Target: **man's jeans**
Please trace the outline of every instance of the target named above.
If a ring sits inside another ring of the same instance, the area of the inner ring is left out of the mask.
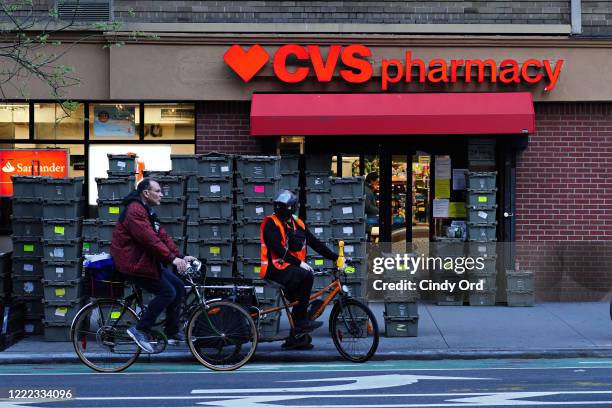
[[[159,281],[152,279],[137,277],[132,277],[133,282],[139,287],[155,295],[148,305],[145,313],[137,325],[138,330],[150,331],[155,322],[164,309],[166,309],[166,314],[165,333],[168,335],[176,334],[179,330],[179,323],[178,308],[185,294],[184,283],[171,271],[168,268],[161,266],[161,278]]]

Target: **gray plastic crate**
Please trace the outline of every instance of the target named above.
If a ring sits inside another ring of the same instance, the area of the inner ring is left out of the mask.
[[[185,252],[188,256],[189,255],[197,257],[200,257],[200,239],[195,239],[189,238],[186,241],[186,245]]]
[[[43,198],[43,189],[41,188],[44,184],[44,181],[50,177],[32,176],[12,176],[11,178],[13,186],[13,199],[34,198]]]
[[[44,327],[43,322],[40,318],[36,318],[34,319],[25,319],[24,322],[23,326],[23,330],[26,335],[42,335],[44,330]]]
[[[496,290],[492,289],[488,290],[478,291],[479,290],[469,292],[469,302],[470,306],[495,306]]]
[[[307,189],[306,202],[307,206],[311,208],[318,208],[329,209],[331,206],[331,199],[332,197],[330,192],[315,191],[311,191]]]
[[[131,176],[129,177],[117,178],[95,178],[98,194],[98,198],[104,200],[117,200],[125,198],[130,193],[136,189],[135,177]]]
[[[18,297],[28,298],[37,297],[42,297],[44,293],[42,281],[40,277],[30,276],[21,276],[15,275],[12,277],[13,289],[13,296]]]
[[[497,205],[492,206],[467,206],[467,221],[477,223],[487,223],[496,221]]]
[[[208,271],[207,272],[207,277],[218,278],[232,278],[233,262],[230,260],[210,260],[207,264]]]
[[[31,298],[27,297],[25,298],[19,298],[18,301],[23,301],[25,309],[25,314],[26,318],[42,318],[44,315],[44,306],[42,297],[38,298]],[[14,300],[17,300],[15,297]]]
[[[116,221],[111,221],[99,220],[98,223],[98,232],[97,236],[99,240],[104,240],[108,241],[112,240],[112,233],[117,223]]]
[[[490,256],[486,257],[480,256],[476,258],[482,258],[476,261],[483,263],[483,269],[478,269],[476,268],[481,265],[475,264],[473,272],[476,274],[483,276],[486,275],[495,275],[497,272],[497,256]]]
[[[161,225],[170,236],[175,237],[181,237],[185,236],[186,217],[177,217],[161,218],[160,216],[160,221]]]
[[[58,301],[44,301],[44,318],[46,323],[61,323],[65,325],[70,326],[75,316],[83,305],[83,298],[78,299]]]
[[[259,337],[263,339],[270,339],[275,338],[278,334],[279,328],[279,324],[280,320],[279,317],[272,317],[264,316],[263,318],[259,319],[257,323],[259,332]]]
[[[137,165],[136,161],[137,157],[136,155],[127,155],[107,154],[108,159],[109,163],[109,171],[113,172],[124,173],[133,173],[137,171]]]
[[[98,233],[98,220],[96,219],[83,219],[82,224],[82,237],[87,238],[96,238]]]
[[[111,179],[122,178],[128,178],[132,177],[136,178],[138,176],[138,172],[134,171],[135,172],[123,172],[107,171],[107,178],[113,178]],[[143,169],[143,176],[147,178],[147,171]]]
[[[37,237],[24,237],[12,236],[13,248],[13,257],[43,257],[43,248],[41,239]]]
[[[80,259],[72,259],[74,260],[56,261],[43,261],[43,278],[48,281],[69,281],[83,278],[82,277],[82,263]]]
[[[198,225],[197,230],[197,236],[201,239],[232,239],[233,235],[233,224],[225,220],[201,220]]]
[[[416,302],[398,301],[385,301],[384,305],[385,307],[385,313],[387,316],[402,317],[414,317],[418,316],[418,305]]]
[[[299,155],[282,155],[280,159],[280,169],[281,173],[290,173],[299,172]]]
[[[236,206],[237,212],[237,220],[239,221],[245,218],[252,220],[263,220],[263,218],[273,213],[274,206],[273,205],[272,198],[261,199],[247,198],[242,198]]]
[[[482,290],[487,291],[495,291],[497,287],[496,282],[497,278],[496,274],[491,275],[489,274],[485,275],[481,275],[477,273],[470,273],[468,276],[470,283],[482,283]]]
[[[178,173],[196,173],[198,169],[198,156],[194,155],[175,155],[171,154],[172,171]]]
[[[353,239],[349,240],[343,240],[345,245],[344,246],[344,253],[346,257],[355,258],[366,258],[366,239]],[[338,241],[333,242],[334,251],[338,254]]]
[[[408,317],[402,317],[390,316],[384,315],[385,325],[385,337],[417,337],[418,333],[418,316]]]
[[[436,277],[437,282],[442,282],[446,280],[457,283],[455,290],[451,291],[436,291],[436,301],[437,305],[450,306],[463,305],[465,296],[465,291],[458,289],[458,281],[465,278],[461,276],[454,274],[450,275],[440,275]]]
[[[241,222],[237,224],[237,237],[240,239],[259,239],[260,235],[260,231],[261,221],[254,221],[252,222]]]
[[[243,179],[257,179],[264,180],[272,178],[279,178],[280,174],[280,156],[252,156],[246,155],[236,157],[236,172],[239,177]]]
[[[366,225],[364,221],[356,222],[351,221],[343,222],[335,222],[335,219],[332,219],[332,237],[335,239],[361,239],[366,237]]]
[[[457,238],[437,237],[434,242],[430,243],[430,252],[436,256],[445,257],[460,257],[464,256],[465,252],[465,246],[464,242],[462,238]]]
[[[310,191],[330,191],[331,187],[330,180],[329,171],[327,171],[322,173],[306,172],[305,183],[306,188]]]
[[[13,254],[12,259],[12,276],[34,276],[43,277],[43,272],[42,259],[39,257],[34,257],[30,256],[22,257]]]
[[[296,196],[299,189],[299,176],[300,176],[299,172],[282,172],[279,184],[279,189],[286,189],[292,191]]]
[[[227,177],[212,178],[208,177],[198,177],[198,182],[199,194],[201,197],[214,198],[232,198],[232,178],[229,176]]]
[[[306,207],[306,221],[309,223],[330,223],[332,218],[332,211],[328,208],[313,208],[307,204]]]
[[[159,176],[154,179],[159,183],[162,193],[164,197],[173,198],[183,198],[185,195],[187,190],[186,177],[182,175],[171,175],[167,176]]]
[[[497,189],[485,190],[480,190],[472,189],[468,188],[468,206],[492,206],[496,205]]]
[[[259,179],[248,179],[238,178],[236,191],[240,198],[272,199],[279,190],[280,182],[279,184],[280,177],[278,178],[272,178],[257,180]]]
[[[466,252],[469,256],[476,257],[489,257],[496,256],[497,250],[497,242],[493,241],[467,240],[469,241],[466,244]]]
[[[222,240],[212,240],[200,239],[200,243],[199,256],[209,261],[216,260],[232,260],[232,242],[230,239]]]
[[[365,201],[363,198],[359,198],[348,200],[338,200],[332,197],[332,201],[331,214],[332,220],[365,220]]]
[[[28,217],[32,217],[32,215],[39,215],[42,213],[43,205],[43,200],[40,198],[12,198],[12,213],[13,217],[24,218]]]
[[[46,302],[53,301],[73,301],[82,297],[83,289],[82,279],[76,279],[74,280],[61,282],[44,280],[43,281],[44,299]]]
[[[57,201],[59,200],[50,200],[44,199],[42,209],[43,219],[74,219],[82,217],[82,209],[84,201],[83,199],[66,200]]]
[[[228,176],[233,173],[233,156],[219,153],[211,153],[197,156],[197,172],[199,176],[207,177]]]
[[[261,244],[259,239],[238,239],[237,242],[237,256],[242,259],[255,259],[260,257],[261,251]]]
[[[81,198],[83,194],[83,177],[75,177],[73,178],[48,178],[44,180],[43,186],[43,196],[45,199],[60,200],[72,200]]]
[[[309,222],[308,227],[311,233],[320,240],[327,241],[331,240],[332,236],[332,226],[328,223],[320,222],[316,222],[312,221],[314,222]]]
[[[42,218],[27,217],[17,217],[11,216],[11,223],[12,227],[13,235],[25,237],[27,236],[34,237],[41,237],[43,233]]]
[[[76,239],[81,237],[82,219],[43,219],[43,239],[50,239],[61,240],[66,239]]]
[[[188,240],[189,239],[195,240],[199,239],[199,224],[197,221],[193,222],[191,221],[187,221],[189,222],[186,222],[185,234]]]
[[[483,190],[496,189],[496,180],[497,172],[466,172],[467,180],[467,187],[473,189]]]
[[[332,154],[308,154],[305,158],[305,170],[311,172],[330,172],[332,163]]]
[[[506,292],[507,296],[507,305],[514,307],[529,307],[534,306],[535,300],[534,291],[512,291],[510,290]]]
[[[403,275],[398,274],[392,275],[386,274],[381,277],[377,277],[376,279],[382,279],[383,282],[390,284],[395,284],[395,289],[388,289],[383,291],[383,295],[385,302],[416,302],[419,297],[418,289],[410,290],[405,281],[408,281],[417,283],[416,276],[404,273]]]
[[[467,235],[470,240],[492,241],[496,239],[496,230],[497,222],[487,223],[476,223],[468,222]]]
[[[43,328],[45,341],[50,342],[66,342],[71,341],[70,334],[70,324],[59,323],[49,322],[44,322],[44,326]]]
[[[336,199],[351,198],[363,198],[365,194],[364,189],[364,178],[360,177],[344,177],[340,178],[336,177],[331,177],[330,181],[332,197]]]
[[[534,276],[533,272],[528,271],[522,272],[517,272],[506,270],[506,287],[508,291],[512,291],[525,292],[525,291],[532,292],[534,291]]]
[[[43,260],[67,260],[80,258],[82,253],[82,239],[74,239],[70,240],[64,240],[60,241],[56,240],[43,240]]]
[[[176,197],[163,197],[160,205],[156,207],[156,211],[157,215],[161,218],[173,218],[180,217],[184,216],[186,207],[186,198],[184,197],[174,198]]]
[[[228,220],[232,219],[232,205],[231,200],[227,199],[217,198],[200,198],[198,207],[200,219],[221,219]]]
[[[259,279],[260,277],[261,263],[260,259],[244,259],[242,258],[237,261],[236,266],[237,264],[237,273],[247,279]]]
[[[271,286],[264,280],[254,280],[253,282],[254,290],[255,294],[258,299],[265,300],[270,300],[275,301],[279,298],[279,293],[276,288]]]

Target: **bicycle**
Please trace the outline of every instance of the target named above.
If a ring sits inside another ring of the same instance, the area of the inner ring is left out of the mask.
[[[341,356],[350,361],[360,363],[368,361],[376,352],[379,341],[379,332],[377,322],[373,313],[367,306],[348,294],[343,282],[347,277],[347,271],[335,267],[331,268],[316,269],[315,276],[332,275],[332,281],[322,289],[311,294],[309,308],[309,316],[311,320],[315,320],[322,315],[328,305],[334,300],[334,305],[329,318],[329,331],[335,346]],[[257,309],[250,314],[257,322],[259,331],[259,324],[264,316],[271,315],[284,310],[288,318],[291,331],[290,337],[295,331],[295,326],[289,309],[297,304],[297,301],[289,303],[284,291],[284,287],[276,282],[265,280],[269,285],[279,289],[279,294],[282,305],[263,310]],[[260,337],[259,342],[268,342],[286,340],[286,336],[267,338]],[[310,343],[312,339],[309,334],[298,335],[304,344]],[[360,341],[364,342],[363,351],[358,351],[357,346]],[[343,242],[339,241],[339,247],[342,255]],[[319,299],[325,292],[329,292],[323,300]],[[354,269],[353,267],[349,265],[346,270]]]
[[[218,298],[207,300],[205,296],[206,286],[198,286],[195,281],[206,274],[206,267],[201,274],[201,263],[194,261],[183,275],[189,295],[184,297],[180,310],[181,327],[186,330],[186,342],[191,352],[198,361],[208,368],[217,371],[230,371],[241,367],[254,355],[258,340],[257,328],[248,312],[239,304]],[[127,329],[135,325],[145,312],[142,291],[132,282],[132,294],[122,299],[103,297],[95,299],[80,310],[76,315],[71,326],[70,337],[75,350],[81,362],[98,372],[120,372],[132,365],[143,351],[127,334]],[[166,349],[168,342],[164,334],[158,330],[152,330],[151,335],[154,352],[149,354],[159,354]],[[116,287],[123,283],[102,278],[96,282]],[[157,321],[156,328],[163,323]]]

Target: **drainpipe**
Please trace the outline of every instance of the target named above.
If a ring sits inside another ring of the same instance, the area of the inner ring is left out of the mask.
[[[581,0],[571,0],[571,35],[578,35],[582,33]]]

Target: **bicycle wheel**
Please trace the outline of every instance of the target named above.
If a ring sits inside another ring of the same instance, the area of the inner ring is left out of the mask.
[[[240,306],[234,303],[225,301],[216,301],[208,304],[204,307],[200,307],[192,314],[187,327],[187,342],[191,351],[198,361],[210,369],[220,371],[229,371],[237,369],[246,363],[255,353],[258,339],[256,326],[250,315]]]
[[[338,301],[335,305],[330,315],[329,326],[330,324],[330,333],[335,346],[341,355],[346,359],[353,362],[365,362],[371,358],[376,351],[379,340],[379,333],[376,320],[370,309],[362,303],[354,299],[350,298]]]
[[[80,360],[95,371],[104,372],[118,372],[124,370],[136,361],[140,353],[140,347],[127,335],[127,328],[137,324],[139,319],[133,310],[124,306],[121,302],[110,299],[103,299],[92,302],[81,309],[74,318],[71,328],[71,341]]]

